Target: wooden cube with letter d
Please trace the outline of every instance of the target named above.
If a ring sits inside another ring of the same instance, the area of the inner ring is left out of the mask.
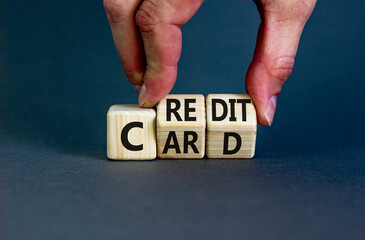
[[[256,112],[252,100],[248,94],[211,94],[206,97],[207,121],[207,144],[206,153],[208,158],[252,158],[255,152],[256,136],[257,127]]]
[[[159,158],[202,158],[205,153],[205,133],[206,129],[205,106],[204,95],[194,95],[169,95],[160,101],[157,107],[157,153]]]

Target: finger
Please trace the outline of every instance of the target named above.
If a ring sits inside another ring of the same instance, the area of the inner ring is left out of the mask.
[[[122,66],[126,74],[128,79],[133,85],[136,91],[139,92],[142,85],[144,69],[145,68],[143,47],[141,38],[135,22],[135,15],[142,0],[104,0],[104,5],[111,28],[116,48],[121,60]]]
[[[282,1],[271,1],[272,4],[262,4],[258,3],[258,7],[262,9],[262,22],[259,29],[256,47],[253,59],[246,76],[246,89],[253,99],[257,112],[257,118],[259,123],[264,126],[271,125],[273,121],[276,108],[277,96],[281,91],[282,86],[292,73],[295,58],[302,30],[314,7],[315,0],[312,7],[302,3],[305,1]],[[260,1],[265,3],[268,1]]]
[[[199,7],[202,1],[191,0],[171,1],[144,0],[136,13],[136,22],[142,37],[146,56],[146,69],[143,78],[144,83],[141,89],[139,100],[140,107],[149,107],[153,106],[170,92],[176,80],[177,74],[177,65],[181,54],[182,42],[182,35],[180,27],[192,17]]]

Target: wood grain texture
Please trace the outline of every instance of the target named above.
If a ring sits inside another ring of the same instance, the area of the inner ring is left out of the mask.
[[[160,158],[203,158],[205,153],[205,137],[206,127],[205,104],[205,100],[203,95],[169,95],[160,101],[157,107],[157,153]],[[175,112],[169,112],[169,109],[177,109]],[[180,105],[178,110],[176,104]],[[170,120],[168,116],[172,117]]]
[[[154,109],[143,109],[136,105],[112,105],[107,114],[107,155],[109,159],[118,160],[151,160],[156,158],[156,138],[155,127],[156,113]],[[122,133],[125,133],[124,144],[123,141]],[[133,126],[134,122],[138,125]],[[127,131],[129,126],[131,130]],[[136,149],[131,150],[132,148]]]
[[[254,156],[255,150],[257,126],[256,113],[253,103],[249,95],[245,94],[211,94],[206,97],[207,121],[207,144],[206,153],[208,158],[251,158]]]

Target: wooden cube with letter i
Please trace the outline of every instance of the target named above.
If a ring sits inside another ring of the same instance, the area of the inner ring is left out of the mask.
[[[169,95],[160,101],[157,107],[157,153],[159,158],[203,158],[205,151],[205,133],[206,129],[205,106],[204,96],[192,94],[193,95]]]
[[[256,112],[252,100],[248,94],[211,94],[206,97],[207,121],[207,144],[206,153],[208,158],[252,158],[255,152],[256,136],[257,127]]]
[[[156,113],[154,109],[145,109],[141,108],[137,105],[112,105],[107,114],[107,155],[109,159],[116,160],[151,160],[156,158],[156,144],[155,125]]]

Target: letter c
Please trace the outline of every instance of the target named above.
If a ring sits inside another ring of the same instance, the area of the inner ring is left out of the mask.
[[[126,124],[121,133],[121,139],[123,146],[127,149],[131,151],[139,151],[143,150],[143,144],[138,145],[134,145],[130,143],[128,139],[128,135],[129,131],[133,128],[139,128],[143,129],[143,122],[133,122]]]

